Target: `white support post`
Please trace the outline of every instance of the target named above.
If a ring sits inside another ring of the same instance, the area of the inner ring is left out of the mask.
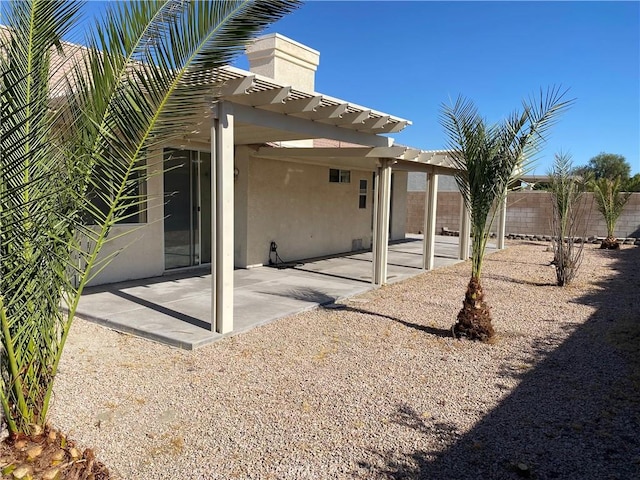
[[[381,159],[381,167],[378,168],[375,175],[376,188],[374,196],[374,221],[373,244],[372,255],[373,259],[372,266],[373,270],[372,283],[379,286],[385,284],[387,279],[387,256],[389,237],[389,218],[391,186],[391,161],[386,159]]]
[[[378,254],[378,247],[379,243],[378,236],[378,225],[380,221],[379,216],[379,209],[380,173],[379,168],[376,168],[373,176],[374,187],[373,196],[373,204],[372,249],[372,274],[371,281],[373,285],[376,285],[376,265]]]
[[[468,209],[467,209],[463,198],[461,197],[460,219],[459,238],[459,260],[465,260],[469,259],[470,235],[470,217]]]
[[[506,191],[503,197],[498,206],[498,212],[497,237],[497,247],[500,251],[505,248],[506,225],[507,203],[507,193]]]
[[[432,270],[434,266],[436,223],[437,197],[438,185],[438,175],[432,172],[427,174],[427,182],[426,186],[424,223],[423,256],[423,269],[428,270]]]
[[[211,133],[211,154],[212,164],[211,168],[212,234],[211,251],[212,271],[212,290],[211,303],[212,329],[221,334],[230,333],[233,329],[233,291],[234,287],[233,278],[234,259],[233,255],[234,245],[234,121],[232,105],[227,102],[220,102],[213,106],[215,112]]]

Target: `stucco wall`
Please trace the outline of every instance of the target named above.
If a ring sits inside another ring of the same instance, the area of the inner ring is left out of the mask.
[[[238,172],[234,182],[234,267],[245,267],[247,264],[247,228],[248,206],[248,196],[249,148],[245,146],[238,146],[235,150],[235,167]]]
[[[289,261],[351,251],[354,239],[362,239],[363,249],[371,246],[372,198],[371,172],[351,170],[351,183],[329,183],[329,167],[293,163],[255,158],[249,158],[248,165],[246,244],[239,249],[246,249],[246,254],[239,250],[235,266],[242,267],[268,263],[270,242],[275,241],[278,246],[278,252],[284,261]],[[359,183],[360,179],[367,180],[368,191],[366,208],[358,209]],[[246,264],[242,264],[243,255],[246,259]],[[243,241],[236,238],[236,244]]]
[[[351,170],[351,183],[329,183],[329,167],[252,158],[250,147],[236,147],[235,165],[239,172],[234,184],[234,264],[238,268],[269,263],[269,243],[276,240],[279,255],[286,261],[347,252],[354,247],[353,240],[362,239],[362,248],[371,248],[373,200],[372,172]],[[103,257],[121,249],[108,266],[92,281],[93,285],[162,275],[164,271],[164,231],[163,224],[164,208],[163,195],[162,154],[160,150],[148,158],[149,170],[156,173],[147,181],[148,203],[148,222],[144,224],[120,225],[114,227],[110,235],[113,239],[128,230],[128,235],[118,238],[104,247],[102,253]],[[393,178],[393,194],[390,239],[395,240],[404,238],[407,212],[407,173],[395,172]],[[365,209],[359,209],[359,182],[367,179],[367,200]],[[191,143],[185,146],[190,149],[205,148],[204,144]]]
[[[112,228],[108,238],[115,239],[110,241],[101,249],[100,258],[104,258],[116,251],[121,250],[102,271],[91,281],[90,285],[95,285],[162,275],[164,271],[163,222],[163,178],[160,172],[162,168],[162,154],[160,150],[150,155],[147,160],[148,169],[151,175],[147,182],[148,205],[147,222],[143,224],[135,224],[117,225]]]
[[[511,233],[550,235],[551,231],[550,223],[552,207],[550,193],[542,191],[511,192],[508,197],[506,232]],[[452,230],[459,230],[460,193],[456,192],[438,192],[436,231],[441,233],[443,226]],[[621,237],[640,237],[640,193],[634,193],[625,207],[624,211],[616,226],[616,236]],[[584,235],[606,236],[606,224],[595,206],[592,193],[587,193],[583,198],[581,207],[584,213],[586,227],[580,229]],[[407,233],[423,232],[424,199],[425,192],[409,192],[407,203]]]

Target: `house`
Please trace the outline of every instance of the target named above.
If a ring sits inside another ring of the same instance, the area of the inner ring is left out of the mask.
[[[410,121],[315,92],[314,78],[319,62],[319,52],[276,33],[258,38],[247,50],[250,71],[227,67],[211,73],[221,86],[208,104],[197,127],[177,141],[169,142],[148,153],[147,165],[150,175],[143,188],[147,198],[147,208],[130,218],[136,222],[117,225],[109,235],[114,239],[103,248],[103,256],[119,251],[111,263],[92,280],[94,285],[126,280],[161,276],[165,273],[211,263],[212,267],[212,325],[219,334],[233,330],[233,269],[267,265],[275,250],[282,259],[290,261],[372,248],[373,252],[373,284],[385,284],[387,242],[404,238],[406,219],[407,175],[410,170],[428,173],[431,211],[426,222],[425,269],[433,265],[433,249],[435,206],[438,174],[451,174],[446,152],[429,152],[398,145],[388,136],[410,125]]]

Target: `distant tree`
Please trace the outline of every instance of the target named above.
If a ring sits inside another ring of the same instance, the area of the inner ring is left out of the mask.
[[[636,174],[628,180],[627,185],[627,189],[625,189],[629,192],[640,192],[640,173],[639,173],[637,174]]]
[[[602,152],[591,159],[587,165],[574,170],[575,174],[582,176],[588,187],[594,194],[598,209],[603,216],[607,226],[607,236],[600,248],[616,249],[620,247],[614,235],[615,226],[624,209],[630,197],[630,192],[640,191],[640,173],[631,177],[631,166],[622,155],[606,153]]]
[[[575,173],[584,176],[591,176],[596,180],[603,178],[613,179],[618,178],[624,183],[630,178],[631,168],[625,157],[621,155],[602,152],[589,160],[588,165],[576,168]]]

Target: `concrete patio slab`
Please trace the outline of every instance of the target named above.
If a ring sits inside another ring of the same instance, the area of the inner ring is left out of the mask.
[[[139,280],[87,288],[80,301],[77,316],[123,332],[130,333],[181,348],[192,349],[214,342],[224,336],[211,331],[211,276],[206,270],[200,269],[149,279]],[[281,269],[265,267],[234,271],[234,330],[230,336],[280,318],[321,305],[333,303],[372,289],[371,280],[371,252],[363,252],[334,257],[309,260],[293,268]],[[388,257],[388,282],[393,283],[422,273],[422,236],[412,235],[404,241],[390,245]],[[435,268],[457,263],[458,241],[456,237],[438,236],[436,242]]]

